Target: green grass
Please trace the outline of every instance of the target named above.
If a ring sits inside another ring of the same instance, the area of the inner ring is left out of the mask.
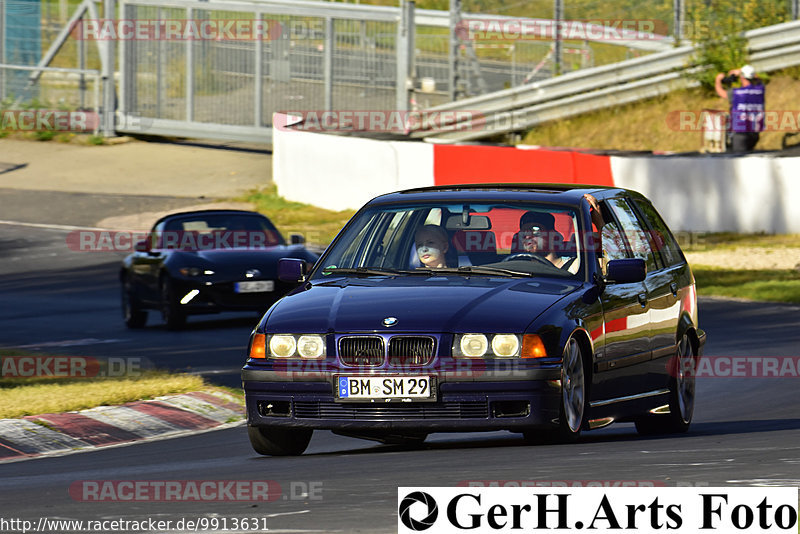
[[[701,266],[693,266],[692,270],[696,280],[698,294],[705,296],[716,296],[742,298],[751,300],[790,303],[800,303],[800,272],[793,270],[738,270]]]
[[[304,235],[308,243],[319,245],[328,245],[343,226],[355,212],[350,210],[338,211],[333,211],[297,202],[287,200],[279,196],[276,187],[272,187],[256,191],[252,191],[237,200],[254,203],[257,211],[269,217],[283,234],[300,233]]]
[[[214,389],[229,393],[243,403],[241,389],[210,387],[200,376],[149,370],[143,371],[140,376],[83,378],[46,376],[30,377],[8,376],[13,373],[17,365],[2,365],[5,357],[25,357],[44,358],[57,355],[36,353],[13,349],[0,349],[0,363],[4,373],[0,376],[0,418],[15,418],[46,413],[57,413],[86,409],[104,405],[115,405],[167,395],[172,395],[194,391]],[[105,369],[103,358],[97,358],[101,371]]]
[[[731,250],[738,247],[757,248],[800,248],[800,234],[733,233],[729,232],[721,232],[719,233],[707,233],[694,235],[690,243],[681,243],[681,248],[686,252],[702,252],[714,250]]]
[[[193,375],[180,375],[163,373],[149,374],[139,377],[108,379],[100,379],[70,380],[63,383],[38,383],[34,382],[29,385],[17,385],[13,387],[0,388],[0,418],[16,418],[28,415],[74,411],[105,405],[115,405],[165,395],[184,393],[208,388],[201,377]]]

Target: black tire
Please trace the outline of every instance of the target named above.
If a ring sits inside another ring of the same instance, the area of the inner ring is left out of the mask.
[[[133,292],[130,281],[124,274],[122,281],[121,290],[121,299],[123,319],[127,327],[133,329],[138,329],[145,326],[147,319],[147,312],[142,309]]]
[[[252,448],[258,453],[262,455],[281,456],[292,456],[301,455],[306,449],[311,439],[313,433],[313,429],[293,429],[256,427],[248,426],[248,435]]]
[[[687,334],[683,335],[676,348],[676,356],[670,364],[670,373],[669,414],[651,414],[636,420],[636,430],[641,435],[650,435],[684,433],[688,431],[692,420],[695,397],[695,371],[696,360],[692,343]]]
[[[168,330],[179,330],[186,324],[186,315],[184,311],[180,309],[180,305],[175,294],[171,279],[165,275],[162,279],[160,284],[161,306],[160,305],[163,320]]]
[[[587,425],[588,390],[587,385],[584,354],[580,344],[576,338],[570,338],[565,347],[562,360],[561,379],[561,397],[558,428],[554,430],[539,430],[533,429],[524,433],[525,440],[533,444],[552,443],[571,443],[577,441],[581,432]]]

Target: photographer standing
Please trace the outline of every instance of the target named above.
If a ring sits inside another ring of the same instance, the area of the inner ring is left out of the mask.
[[[723,73],[718,73],[715,80],[715,88],[718,95],[730,101],[730,125],[729,129],[731,134],[730,151],[735,152],[743,152],[752,150],[758,142],[759,134],[764,128],[765,96],[765,89],[762,82],[751,65],[745,65],[740,69],[729,70],[727,76]],[[741,86],[737,87],[730,86],[741,79]],[[722,86],[726,85],[730,88],[726,89]]]

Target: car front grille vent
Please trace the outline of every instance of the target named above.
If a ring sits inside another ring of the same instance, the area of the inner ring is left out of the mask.
[[[384,361],[384,342],[381,337],[359,336],[342,337],[339,341],[339,357],[342,364],[349,366],[359,366],[376,367],[382,365]]]
[[[434,356],[435,346],[435,341],[432,337],[422,336],[395,336],[389,340],[389,365],[402,367],[413,366],[421,366],[429,364],[432,360]]]

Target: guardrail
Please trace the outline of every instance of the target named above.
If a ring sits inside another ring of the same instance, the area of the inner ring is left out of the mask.
[[[411,133],[412,137],[425,139],[432,142],[449,143],[475,140],[528,129],[545,122],[569,117],[589,111],[611,107],[665,94],[671,91],[698,85],[689,75],[695,67],[689,66],[695,48],[689,45],[618,63],[579,71],[548,80],[472,98],[461,100],[432,108],[428,111],[468,110],[474,113],[464,115],[471,122],[451,124],[437,132],[417,130]],[[800,65],[800,20],[748,31],[745,35],[749,42],[751,64],[762,72]]]

